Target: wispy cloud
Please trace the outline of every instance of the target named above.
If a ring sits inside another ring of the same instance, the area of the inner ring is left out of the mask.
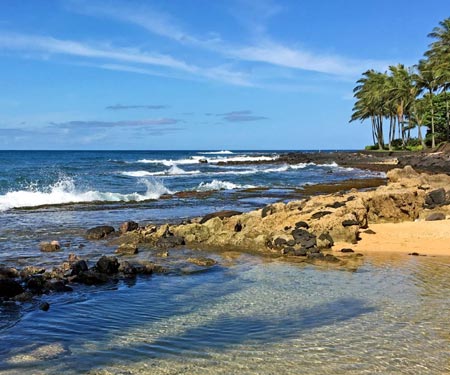
[[[226,113],[216,115],[222,117],[223,120],[230,122],[246,122],[264,120],[268,119],[267,117],[254,115],[252,111],[248,110],[241,110],[237,111],[233,111]]]
[[[133,47],[124,48],[110,45],[111,44],[96,45],[70,40],[59,39],[52,37],[46,36],[11,33],[0,33],[0,47],[4,50],[13,50],[25,52],[28,55],[34,52],[48,55],[57,54],[73,56],[87,59],[106,60],[109,64],[101,64],[97,66],[115,70],[125,70],[137,73],[152,74],[152,72],[137,66],[132,67],[116,65],[113,63],[122,62],[131,63],[146,66],[151,66],[164,68],[190,74],[194,76],[220,81],[235,85],[250,86],[251,84],[242,72],[234,71],[229,70],[227,66],[223,65],[208,67],[202,67],[177,59],[165,54],[152,53]],[[160,71],[156,74],[162,74]]]
[[[60,128],[114,128],[121,127],[119,128],[134,127],[148,127],[168,125],[172,125],[176,124],[180,122],[180,120],[171,118],[161,118],[157,119],[132,120],[116,121],[71,121],[55,123],[55,122],[50,123],[50,125]]]
[[[167,108],[167,106],[165,105],[127,105],[117,104],[115,105],[111,105],[106,107],[105,109],[110,110],[120,110],[139,109],[149,109],[154,110]]]
[[[148,6],[132,7],[127,3],[115,1],[113,6],[94,1],[90,2],[76,1],[78,11],[88,15],[107,17],[139,26],[156,35],[171,39],[181,44],[204,49],[217,54],[223,57],[245,62],[255,62],[297,70],[322,73],[341,76],[356,76],[369,67],[383,71],[391,62],[374,60],[354,59],[336,54],[328,54],[288,45],[275,40],[268,34],[265,25],[267,20],[277,15],[284,10],[280,5],[269,0],[260,1],[248,0],[240,0],[237,7],[233,8],[233,14],[242,24],[246,24],[248,30],[257,35],[256,41],[249,44],[235,44],[227,42],[218,33],[211,33],[215,37],[207,38],[202,38],[182,28],[181,22],[170,15],[153,9]],[[226,75],[222,78],[225,80],[231,78]]]

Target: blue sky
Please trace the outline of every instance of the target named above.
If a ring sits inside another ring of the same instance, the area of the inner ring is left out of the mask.
[[[145,0],[45,0],[1,0],[0,8],[0,149],[299,149],[356,149],[372,142],[368,124],[348,123],[353,104],[352,91],[355,82],[363,71],[369,68],[384,70],[393,63],[415,64],[431,42],[426,36],[439,22],[450,15],[450,2],[446,0],[382,0],[372,1],[350,0],[226,0]]]

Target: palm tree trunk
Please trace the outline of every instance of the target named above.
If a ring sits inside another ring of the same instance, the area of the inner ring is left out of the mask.
[[[432,142],[432,148],[434,149],[436,145],[435,142],[435,135],[434,116],[434,112],[433,97],[432,90],[429,90],[430,97],[431,115],[431,124]]]

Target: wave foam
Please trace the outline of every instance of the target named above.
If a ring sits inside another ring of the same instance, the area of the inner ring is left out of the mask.
[[[203,152],[199,152],[199,154],[209,155],[222,154],[234,154],[233,152],[226,150],[222,150],[220,151]]]
[[[213,181],[206,183],[204,182],[200,183],[196,190],[199,191],[208,191],[225,190],[242,189],[249,188],[253,188],[256,186],[250,185],[239,185],[231,182],[218,180],[213,180]]]
[[[272,161],[278,159],[280,155],[266,156],[262,155],[258,156],[245,155],[241,156],[223,157],[219,156],[205,159],[209,162],[207,163],[215,164],[221,162],[249,162],[268,161]],[[202,156],[193,156],[186,159],[180,159],[176,160],[170,159],[141,159],[137,161],[138,163],[161,164],[170,167],[176,165],[198,164],[200,161],[206,158]]]
[[[164,194],[172,194],[161,182],[154,180],[140,179],[139,183],[144,184],[147,188],[145,194],[134,193],[126,194],[108,192],[90,191],[79,191],[76,187],[74,181],[70,179],[63,179],[41,191],[31,187],[27,190],[13,191],[0,196],[0,211],[3,211],[14,208],[27,207],[33,207],[45,205],[55,205],[71,203],[81,203],[101,201],[103,202],[138,201],[153,199],[157,199]]]

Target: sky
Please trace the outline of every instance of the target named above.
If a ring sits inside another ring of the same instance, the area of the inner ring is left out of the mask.
[[[21,0],[0,0],[0,149],[104,150],[293,150],[358,149],[372,143],[369,123],[349,122],[354,101],[352,91],[356,81],[366,69],[386,70],[388,66],[398,64],[413,65],[420,59],[431,41],[426,35],[442,20],[450,15],[450,2],[446,0],[307,0]]]

